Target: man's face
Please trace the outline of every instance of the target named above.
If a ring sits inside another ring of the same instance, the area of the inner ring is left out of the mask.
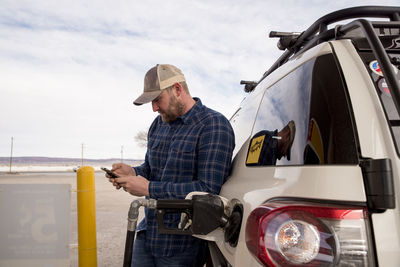
[[[183,114],[184,107],[182,103],[180,103],[176,97],[173,92],[174,88],[170,89],[167,89],[162,92],[156,99],[152,101],[152,107],[154,112],[158,112],[161,116],[163,121],[166,122],[170,123],[174,121],[175,119]]]

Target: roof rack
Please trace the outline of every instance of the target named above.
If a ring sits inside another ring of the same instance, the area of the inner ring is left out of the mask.
[[[272,37],[280,37],[280,42],[277,47],[285,46],[286,50],[278,59],[264,74],[258,83],[279,67],[287,62],[292,56],[305,51],[322,42],[338,38],[355,29],[360,28],[365,36],[371,49],[376,57],[384,75],[397,110],[400,115],[400,88],[393,70],[391,66],[391,62],[381,42],[374,29],[381,28],[400,28],[400,7],[388,6],[362,6],[344,9],[325,15],[312,24],[308,29],[299,35],[295,34],[290,34],[271,32]],[[349,19],[358,19],[348,23],[328,30],[328,25]],[[362,19],[367,17],[372,18],[388,18],[390,21],[381,22]]]
[[[261,80],[267,76],[280,66],[287,62],[293,55],[301,51],[304,51],[324,41],[332,39],[336,37],[337,29],[332,29],[328,30],[328,26],[334,23],[350,19],[366,17],[387,18],[391,21],[400,21],[400,7],[390,6],[361,6],[359,7],[355,7],[339,10],[328,14],[322,17],[315,22],[305,31],[298,36],[295,41],[292,41],[291,45],[287,47],[285,52],[281,56],[264,74]]]

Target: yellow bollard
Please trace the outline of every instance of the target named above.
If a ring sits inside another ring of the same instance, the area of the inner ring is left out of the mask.
[[[93,167],[87,166],[80,167],[77,172],[77,206],[78,228],[78,244],[79,266],[82,267],[88,267],[97,266],[97,254],[96,231],[95,194],[95,188],[94,171]]]

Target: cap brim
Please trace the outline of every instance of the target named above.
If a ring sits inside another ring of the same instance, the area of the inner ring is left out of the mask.
[[[161,91],[146,92],[139,96],[133,103],[133,104],[138,105],[140,105],[148,103],[152,101],[160,95],[162,91],[160,90]]]

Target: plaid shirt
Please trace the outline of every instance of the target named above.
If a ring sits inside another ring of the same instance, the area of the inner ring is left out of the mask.
[[[149,129],[147,151],[144,164],[134,168],[137,174],[149,179],[149,197],[155,199],[184,199],[189,192],[200,191],[218,194],[229,173],[234,142],[234,133],[228,120],[221,114],[204,106],[199,98],[194,98],[197,102],[188,112],[171,123],[163,122],[160,115],[155,119]],[[158,234],[156,211],[145,209],[145,218],[138,226],[138,231],[146,229],[146,245],[154,256],[170,256],[175,255],[195,244],[196,240],[193,236]],[[167,214],[164,224],[168,227],[176,228],[180,220],[180,214]]]

